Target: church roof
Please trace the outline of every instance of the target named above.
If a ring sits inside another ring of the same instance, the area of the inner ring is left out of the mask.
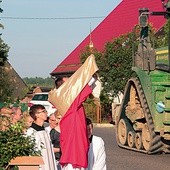
[[[112,40],[113,38],[118,37],[123,34],[130,32],[133,28],[138,22],[138,18],[139,14],[138,9],[141,8],[147,8],[151,11],[163,11],[161,0],[154,1],[152,0],[124,0],[120,2],[120,3],[91,33],[91,38],[95,48],[100,51],[104,49],[104,46],[107,42]],[[49,74],[54,75],[61,75],[67,73],[74,73],[81,65],[80,57],[81,51],[85,49],[89,44],[90,40],[90,35],[88,35],[67,57]],[[163,26],[166,20],[165,20],[163,16],[149,16],[149,22],[152,23],[154,27],[158,30]]]

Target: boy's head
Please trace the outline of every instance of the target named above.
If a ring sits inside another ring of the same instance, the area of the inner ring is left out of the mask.
[[[92,135],[93,125],[91,119],[87,118],[86,117],[86,121],[87,129],[88,137],[89,139]]]

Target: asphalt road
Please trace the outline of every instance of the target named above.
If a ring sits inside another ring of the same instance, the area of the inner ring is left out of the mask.
[[[106,163],[107,161],[107,170],[166,170],[170,169],[170,154],[169,154],[149,155],[132,151],[127,150],[119,147],[118,146],[116,142],[115,130],[114,127],[94,127],[94,134],[98,136],[102,137],[105,142],[106,154],[107,158]]]

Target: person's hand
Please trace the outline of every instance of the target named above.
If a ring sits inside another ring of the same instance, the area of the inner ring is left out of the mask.
[[[96,81],[98,77],[97,73],[94,73],[93,76],[95,79]]]

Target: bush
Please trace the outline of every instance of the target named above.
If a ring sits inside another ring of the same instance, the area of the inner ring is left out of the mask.
[[[30,156],[28,155],[35,156],[40,156],[40,151],[37,151],[37,149],[35,146],[35,140],[30,137],[24,135],[23,130],[24,127],[22,123],[19,122],[14,125],[10,125],[6,130],[2,131],[0,131],[0,170],[5,170],[8,165],[8,164],[10,161],[12,159],[18,156]]]

